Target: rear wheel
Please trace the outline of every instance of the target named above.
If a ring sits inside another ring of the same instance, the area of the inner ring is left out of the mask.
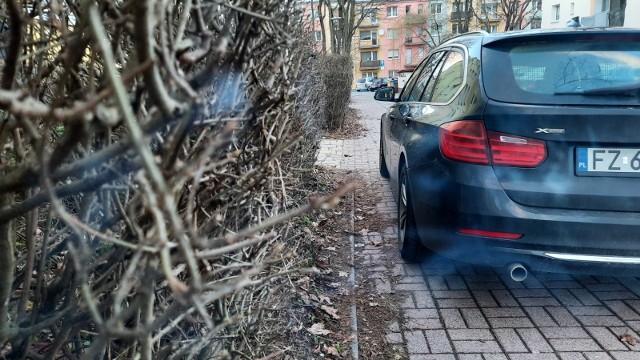
[[[405,261],[412,262],[416,262],[420,260],[423,249],[418,237],[417,229],[411,201],[411,196],[408,184],[408,174],[406,166],[403,166],[400,173],[398,204],[398,236],[400,244],[400,255]]]
[[[379,171],[380,175],[384,178],[389,178],[390,176],[386,163],[383,150],[382,133],[382,129],[381,131],[380,139],[379,156]]]

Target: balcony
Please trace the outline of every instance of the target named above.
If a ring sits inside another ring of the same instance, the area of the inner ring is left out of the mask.
[[[404,45],[409,46],[424,45],[425,43],[426,42],[422,39],[418,38],[405,38]]]
[[[374,28],[379,26],[379,22],[376,20],[365,19],[357,26],[360,28]]]
[[[361,61],[360,64],[360,69],[362,70],[379,69],[381,66],[381,60],[372,60],[368,61]]]
[[[451,20],[460,20],[471,19],[471,14],[465,11],[453,11],[451,14]]]
[[[377,39],[373,40],[360,40],[359,44],[359,48],[362,49],[375,49],[379,48],[379,44],[377,40]]]
[[[414,69],[419,65],[419,61],[413,61],[409,60],[410,61],[406,61],[408,62],[404,64],[404,67],[408,69]]]

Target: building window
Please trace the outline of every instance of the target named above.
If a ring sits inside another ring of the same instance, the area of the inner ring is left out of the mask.
[[[362,9],[363,18],[368,18],[373,24],[377,23],[377,13],[376,9]]]
[[[431,10],[431,14],[441,14],[442,12],[442,4],[440,3],[434,3],[430,5]]]
[[[483,16],[489,19],[497,19],[498,17],[498,4],[494,2],[495,3],[484,3],[482,4],[481,13]]]
[[[574,15],[575,7],[575,3],[572,2],[570,5],[570,15]]]
[[[405,9],[405,13],[408,14],[411,12],[411,5],[406,5]]]
[[[601,0],[601,12],[605,12],[610,10],[610,0]]]
[[[310,15],[312,19],[319,19],[319,11],[315,9],[312,8],[310,12]]]
[[[377,73],[373,72],[363,72],[362,75],[363,78],[377,78]]]
[[[393,78],[397,78],[398,76],[398,70],[389,70],[388,75],[388,77]]]
[[[378,60],[378,55],[377,51],[368,51],[366,52],[361,52],[361,61],[374,61]]]
[[[560,4],[557,4],[552,6],[552,17],[553,21],[559,21],[560,17]]]
[[[483,26],[483,30],[484,30],[489,33],[493,33],[497,32],[497,25],[485,25],[487,26]]]
[[[466,10],[466,4],[464,3],[454,3],[453,6],[453,12],[465,12]]]
[[[322,40],[322,35],[321,31],[314,31],[314,40],[317,42],[321,42]]]
[[[419,60],[423,59],[424,57],[424,50],[423,48],[419,48],[417,51],[417,56]]]
[[[539,11],[543,10],[542,9],[542,0],[538,0],[536,3],[536,6],[535,4],[536,8],[535,9]]]
[[[367,30],[368,31],[360,31],[360,40],[363,41],[371,40],[372,38],[371,31]]]
[[[453,34],[457,34],[461,33],[462,25],[463,24],[452,24],[452,32]]]
[[[398,7],[396,6],[389,6],[385,9],[387,9],[387,17],[397,17],[398,15]]]
[[[398,39],[399,37],[399,29],[388,29],[387,34],[387,38],[390,40]]]
[[[530,24],[531,29],[540,29],[541,27],[541,20],[539,19],[533,19]]]
[[[399,57],[399,50],[397,49],[390,49],[388,52],[388,59],[398,59]]]
[[[423,8],[423,4],[418,4],[418,6],[417,13],[419,14],[423,14],[424,9]]]
[[[405,35],[405,43],[409,44],[412,43],[413,37],[413,32],[410,30],[406,30]]]

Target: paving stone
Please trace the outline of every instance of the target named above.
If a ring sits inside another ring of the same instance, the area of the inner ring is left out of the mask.
[[[606,301],[605,304],[619,317],[623,320],[640,320],[640,316],[638,313],[621,301]]]
[[[429,291],[414,291],[413,294],[415,302],[417,308],[434,308],[435,306],[433,299]]]
[[[565,308],[559,307],[547,307],[546,309],[547,311],[557,323],[560,327],[566,327],[579,326],[580,324]]]
[[[530,319],[526,317],[510,317],[508,318],[488,318],[489,323],[493,329],[502,328],[530,328],[534,326]]]
[[[613,357],[614,359],[619,360],[636,360],[640,359],[640,354],[637,352],[630,352],[626,351],[626,352],[615,351],[610,353]]]
[[[404,342],[404,340],[401,333],[389,333],[386,335],[386,339],[389,344],[403,344]]]
[[[406,319],[406,320],[403,326],[407,329],[413,330],[418,329],[424,329],[422,330],[431,329],[442,329],[443,327],[440,319],[434,318],[421,318],[417,319]]]
[[[555,351],[600,351],[603,349],[592,339],[550,339],[549,342]]]
[[[448,286],[444,278],[444,276],[428,276],[427,281],[428,285],[431,290],[449,290]]]
[[[459,309],[441,309],[440,312],[443,321],[446,328],[450,329],[463,328],[467,327],[463,319]]]
[[[449,337],[453,340],[494,340],[494,337],[491,331],[487,329],[452,329],[448,331]]]
[[[614,316],[575,316],[584,326],[620,326],[624,325],[623,321],[618,318]]]
[[[432,291],[434,298],[439,299],[460,299],[471,298],[471,294],[468,291],[464,290],[452,290],[450,291]]]
[[[606,353],[607,352],[583,352],[583,355],[589,360],[609,360],[613,358]]]
[[[520,354],[508,354],[510,360],[557,360],[558,358],[555,354],[551,354],[547,353],[543,354],[539,353],[524,353]]]
[[[588,291],[585,289],[572,289],[568,291],[570,291],[583,305],[588,306],[597,305],[601,305],[601,302],[593,295]]]
[[[587,327],[586,329],[589,333],[604,349],[599,350],[627,350],[627,347],[619,340],[615,334],[611,332],[612,331],[605,327]]]
[[[422,331],[407,331],[403,333],[407,343],[407,348],[409,353],[429,353],[428,346],[426,340]]]
[[[409,358],[411,360],[455,360],[455,356],[452,354],[429,354],[425,355],[419,354],[411,354]]]
[[[525,310],[529,316],[529,318],[533,321],[535,325],[539,327],[544,326],[557,326],[557,324],[546,311],[543,307],[526,307]]]
[[[435,318],[439,318],[438,310],[434,309],[426,308],[424,309],[407,309],[403,311],[404,315],[406,319],[414,319]]]
[[[522,308],[518,307],[504,307],[500,308],[483,308],[482,310],[487,317],[522,317],[526,316]]]
[[[566,307],[572,314],[577,316],[579,315],[598,316],[602,316],[613,315],[609,309],[604,306],[579,306],[575,307]]]
[[[423,282],[424,283],[412,284],[397,284],[393,286],[394,290],[399,291],[426,291],[428,290],[427,285]]]
[[[474,341],[456,340],[452,341],[453,345],[457,353],[474,353],[478,352],[489,353],[498,353],[502,351],[496,341]]]
[[[552,294],[559,300],[562,305],[567,306],[579,306],[583,305],[580,302],[569,290],[565,289],[554,289],[550,291],[552,292]]]
[[[490,328],[482,313],[479,309],[475,308],[461,308],[460,311],[466,323],[469,328]]]
[[[602,301],[609,300],[632,300],[638,298],[634,294],[629,291],[605,291],[601,292],[595,292],[593,293],[595,297]]]
[[[493,331],[498,341],[502,346],[506,352],[527,352],[528,350],[514,329],[509,328],[507,329],[494,329]]]
[[[583,353],[575,352],[562,352],[558,353],[558,357],[559,356],[561,360],[586,360],[586,358],[581,354]]]
[[[424,331],[431,353],[435,354],[440,353],[451,353],[453,352],[445,331],[443,330],[426,330]]]
[[[452,290],[466,290],[467,286],[463,280],[462,277],[455,275],[445,276],[446,285],[447,284],[449,289]]]
[[[473,290],[472,293],[478,305],[482,307],[497,307],[498,305],[490,291],[478,290]]]
[[[507,307],[519,306],[518,302],[515,299],[511,294],[511,292],[506,290],[493,290],[492,293],[494,297],[500,306]]]
[[[560,306],[560,305],[556,299],[551,297],[545,297],[537,298],[533,297],[535,298],[518,298],[518,300],[522,306]]]
[[[547,339],[571,339],[590,338],[590,336],[583,328],[579,327],[540,327],[539,329]]]
[[[477,305],[474,299],[437,299],[436,302],[439,308],[476,308]]]
[[[529,329],[517,329],[517,331],[523,341],[530,350],[532,352],[542,352],[540,353],[549,352],[553,352],[553,349],[551,347],[541,334],[538,329],[533,328]]]
[[[514,297],[519,298],[525,298],[546,297],[551,297],[551,293],[548,290],[544,289],[516,289],[511,291],[511,293]]]

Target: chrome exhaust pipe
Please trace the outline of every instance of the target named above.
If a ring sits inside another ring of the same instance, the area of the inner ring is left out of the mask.
[[[523,281],[527,278],[528,274],[528,270],[527,269],[523,264],[519,263],[512,263],[507,266],[508,271],[511,278],[515,281],[519,282]]]

